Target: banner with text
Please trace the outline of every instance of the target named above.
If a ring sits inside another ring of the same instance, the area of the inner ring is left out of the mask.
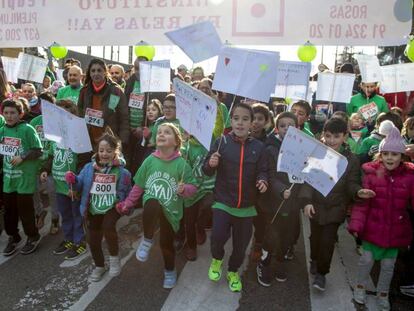
[[[50,46],[55,40],[64,45],[132,45],[142,39],[153,44],[169,44],[169,40],[163,33],[204,21],[211,21],[216,28],[221,38],[235,44],[270,45],[293,45],[302,44],[308,40],[317,45],[400,45],[406,42],[405,36],[410,33],[412,5],[411,1],[371,0],[312,0],[228,0],[224,1],[202,0],[109,0],[105,1],[87,0],[21,0],[17,1],[0,1],[0,47]]]

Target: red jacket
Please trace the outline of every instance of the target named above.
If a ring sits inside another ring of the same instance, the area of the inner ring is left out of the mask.
[[[365,174],[363,181],[363,188],[372,189],[377,195],[372,199],[360,201],[353,206],[351,218],[348,228],[349,232],[358,234],[361,239],[372,243],[380,247],[386,248],[395,247],[406,247],[411,244],[412,232],[410,220],[407,210],[410,205],[414,207],[414,165],[408,162],[402,163],[399,167],[392,171],[386,170],[382,163],[378,161],[366,163],[361,167]]]

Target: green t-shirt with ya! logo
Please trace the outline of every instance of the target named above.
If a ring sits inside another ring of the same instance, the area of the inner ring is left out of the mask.
[[[119,179],[120,175],[120,171],[119,167],[112,167],[104,172],[95,171],[92,186],[90,192],[90,205],[89,212],[93,215],[100,215],[105,214],[114,207],[118,200],[116,193],[117,183]]]
[[[143,189],[144,189],[143,202],[145,207],[146,200],[155,199],[162,205],[164,214],[176,233],[178,231],[180,221],[183,216],[183,207],[184,201],[182,197],[177,194],[178,185],[181,181],[185,184],[195,184],[190,166],[186,162],[181,156],[169,161],[160,159],[154,155],[150,155],[143,163],[134,178],[135,184]]]
[[[35,192],[36,188],[36,180],[40,164],[39,160],[26,160],[14,167],[10,162],[14,156],[20,156],[27,153],[31,149],[42,149],[42,144],[36,131],[31,125],[23,122],[13,127],[5,126],[0,129],[0,152],[3,156],[3,191],[6,193],[16,192],[20,194],[31,194]]]
[[[69,171],[75,172],[77,167],[77,154],[72,151],[73,150],[67,149],[59,148],[55,142],[50,142],[49,154],[53,157],[52,170],[52,174],[55,184],[56,193],[68,195],[69,191],[69,187],[65,180],[65,173]]]

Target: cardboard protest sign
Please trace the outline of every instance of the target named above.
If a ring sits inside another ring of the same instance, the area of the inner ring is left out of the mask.
[[[84,119],[73,115],[62,108],[43,100],[41,101],[42,109],[44,134],[46,139],[56,142],[60,148],[70,149],[76,153],[83,153],[91,151],[92,147],[86,124]]]
[[[215,77],[213,83],[213,89],[264,102],[268,102],[271,94],[273,93],[276,84],[277,74],[277,69],[279,61],[279,52],[273,52],[243,49],[228,47],[223,47],[220,53],[216,69]]]
[[[305,62],[284,61],[280,61],[278,65],[277,80],[275,90],[272,96],[276,97],[297,99],[300,100],[306,100],[307,98],[309,79],[311,67],[311,63]]]
[[[381,67],[383,77],[383,81],[381,82],[380,87],[381,92],[385,94],[390,93],[405,92],[414,90],[414,63],[409,63],[405,64],[398,64],[386,66]]]
[[[324,72],[322,73],[318,73],[317,89],[316,94],[316,100],[332,102],[349,103],[352,96],[352,92],[355,79],[355,75],[347,73],[340,73]]]
[[[171,76],[170,65],[170,60],[160,60],[162,61],[140,62],[140,85],[142,93],[147,92],[170,92],[170,80]]]
[[[48,61],[49,60],[27,54],[20,52],[18,58],[16,68],[17,74],[17,78],[20,79],[39,83],[43,83],[43,80],[46,72]]]
[[[380,66],[379,61],[376,55],[355,54],[354,57],[357,60],[361,74],[362,79],[361,81],[366,83],[381,82],[383,78],[382,77],[382,72]]]
[[[182,127],[193,136],[208,150],[210,149],[211,141],[217,113],[217,103],[214,99],[177,78],[175,78],[173,82],[176,96],[176,115]]]
[[[323,195],[327,196],[334,186],[345,172],[348,162],[346,158],[337,152],[299,130],[293,127],[289,127],[288,131],[285,136],[282,143],[279,155],[277,166],[277,171],[285,172],[291,175],[297,176],[300,181],[301,178]]]
[[[166,36],[175,44],[180,47],[187,56],[195,63],[203,61],[218,55],[222,46],[221,40],[213,24],[209,21],[205,21],[165,33]]]
[[[17,69],[16,71],[17,65],[17,58],[13,58],[2,56],[1,55],[1,60],[3,64],[3,68],[6,74],[8,81],[13,83],[17,83],[18,82],[17,73]]]

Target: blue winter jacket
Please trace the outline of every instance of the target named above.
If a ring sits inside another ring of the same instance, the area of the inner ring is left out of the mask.
[[[81,192],[80,214],[84,216],[86,215],[87,209],[89,203],[90,195],[90,191],[92,187],[94,174],[94,162],[89,162],[91,163],[86,164],[76,178],[76,182],[75,187],[76,191]],[[129,193],[131,189],[131,176],[130,172],[122,165],[119,166],[120,172],[120,177],[117,181],[117,202],[125,200]]]

